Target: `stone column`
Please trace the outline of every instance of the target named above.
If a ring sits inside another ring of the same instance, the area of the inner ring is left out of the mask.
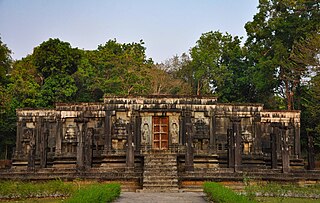
[[[84,132],[85,124],[80,121],[81,122],[77,122],[77,128],[78,126],[77,135],[77,142],[78,140],[77,147],[77,168],[81,170],[85,169],[84,168]]]
[[[62,142],[63,124],[61,119],[59,118],[57,118],[56,125],[55,123],[56,127],[54,129],[56,133],[56,145],[55,156],[60,156],[61,154],[62,146]]]
[[[134,111],[132,116],[133,118],[133,141],[135,144],[135,149],[133,150],[139,151],[141,147],[141,119],[138,112],[136,111]]]
[[[105,153],[107,154],[111,152],[112,148],[112,140],[111,136],[112,124],[111,118],[112,114],[112,111],[108,110],[107,110],[105,114],[106,115],[105,120],[104,133],[105,131]]]
[[[294,124],[293,122],[294,132],[294,152],[298,159],[299,158],[301,157],[301,152],[300,137],[300,124],[298,123]]]
[[[30,147],[28,155],[28,170],[34,170],[35,168],[35,161],[36,151],[35,134],[35,129],[33,129],[32,132],[33,132],[31,137],[30,138]]]
[[[260,154],[262,153],[261,138],[261,118],[260,116],[256,116],[253,121],[254,127],[254,144],[253,149],[255,154]]]
[[[134,147],[133,136],[132,125],[133,124],[129,123],[126,125],[127,137],[128,135],[127,140],[126,159],[126,164],[127,170],[131,171],[132,170],[134,169]]]
[[[18,120],[20,119],[18,116],[17,130],[16,137],[17,135],[16,140],[16,147],[15,158],[17,158],[22,154],[22,150],[21,141],[23,131],[22,128],[22,121]]]
[[[278,137],[280,137],[280,123],[272,123],[270,124],[271,130],[270,136],[271,146],[271,168],[273,169],[277,169],[277,168],[278,162],[277,164],[278,156],[278,145],[279,145],[278,141],[279,141]]]
[[[288,144],[289,134],[289,128],[288,126],[284,126],[284,124],[282,124],[281,129],[282,149],[281,147],[282,163],[282,169],[283,173],[288,173],[290,168],[289,150]]]
[[[314,143],[314,139],[312,135],[312,132],[307,131],[308,141],[308,170],[314,170],[315,168],[315,160]]]
[[[43,126],[43,128],[41,132],[42,138],[40,149],[40,168],[46,168],[47,162],[47,153],[48,139],[49,129],[49,125],[48,120],[42,120],[44,121]]]
[[[92,153],[93,155],[92,148],[92,142],[94,135],[94,129],[92,128],[86,128],[85,131],[85,144],[84,142],[85,149],[84,147],[85,155],[84,156],[85,160],[85,168],[88,169],[92,167]]]
[[[235,146],[234,137],[233,129],[232,128],[228,128],[230,129],[227,129],[228,147],[228,166],[229,168],[233,168],[234,169],[235,164],[234,160],[235,162],[235,154],[234,156],[235,150],[234,151]]]
[[[234,144],[235,142],[234,149],[234,161],[235,171],[239,171],[241,169],[242,161],[242,156],[241,137],[241,118],[235,117],[233,118],[231,118],[232,123],[232,127],[234,138]]]
[[[277,144],[277,133],[275,129],[273,130],[275,131],[270,134],[271,144],[271,168],[273,169],[277,169],[277,146],[276,148]]]
[[[216,152],[216,133],[215,135],[216,130],[215,129],[216,125],[215,121],[215,117],[216,116],[212,115],[210,117],[210,134],[209,149],[211,154]]]
[[[187,140],[186,145],[187,145],[185,161],[185,170],[188,171],[193,171],[194,169],[194,160],[193,143],[193,126],[191,120],[191,112],[187,112],[186,119],[186,138]]]

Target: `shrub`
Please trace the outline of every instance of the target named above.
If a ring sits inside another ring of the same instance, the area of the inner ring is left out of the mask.
[[[112,184],[96,184],[90,185],[87,187],[80,189],[76,192],[73,194],[71,198],[67,200],[67,203],[82,203],[80,202],[87,203],[100,203],[111,202],[120,196],[121,188],[120,189],[120,184],[114,183],[110,183]]]
[[[247,203],[256,202],[250,200],[245,196],[237,194],[233,191],[231,189],[227,188],[220,184],[215,182],[205,182],[203,186],[204,187],[204,191],[207,195],[213,202],[222,203]]]

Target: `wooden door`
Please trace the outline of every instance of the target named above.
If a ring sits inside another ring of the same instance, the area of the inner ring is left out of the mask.
[[[153,117],[153,149],[164,150],[168,149],[168,139],[169,137],[168,133],[169,129],[168,125],[169,121],[168,117]]]

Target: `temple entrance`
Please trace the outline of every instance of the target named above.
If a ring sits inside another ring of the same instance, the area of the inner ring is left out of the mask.
[[[160,117],[156,116],[152,118],[153,128],[153,140],[152,145],[153,149],[160,150],[167,150],[168,148],[169,142],[168,144],[169,133],[169,129],[168,125],[169,121],[168,117]]]

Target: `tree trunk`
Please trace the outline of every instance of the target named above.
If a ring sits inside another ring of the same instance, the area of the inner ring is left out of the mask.
[[[289,81],[287,80],[283,81],[285,82],[285,93],[287,101],[287,110],[292,110],[292,101],[291,96],[294,96],[292,95],[291,94],[291,93],[289,85]]]

